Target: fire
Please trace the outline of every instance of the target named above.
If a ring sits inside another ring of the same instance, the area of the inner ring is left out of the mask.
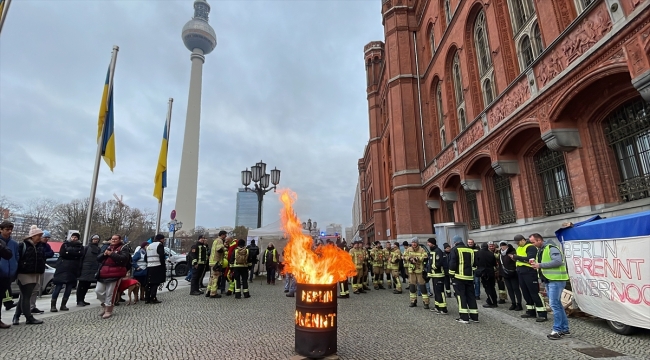
[[[304,314],[300,311],[296,310],[295,315],[295,321],[296,325],[307,328],[329,328],[334,327],[335,323],[336,313],[324,314],[312,313],[308,312]]]
[[[300,220],[295,214],[292,206],[298,196],[289,190],[282,190],[279,195],[284,207],[281,213],[282,226],[290,240],[285,247],[284,258],[285,271],[294,275],[298,283],[307,284],[332,284],[356,275],[356,269],[349,254],[334,245],[326,245],[320,246],[313,250],[313,241],[310,236],[303,234]]]

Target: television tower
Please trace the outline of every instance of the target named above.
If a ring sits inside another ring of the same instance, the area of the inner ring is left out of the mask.
[[[187,49],[191,51],[191,73],[183,144],[179,179],[175,209],[177,214],[176,218],[187,225],[187,229],[192,232],[196,225],[196,212],[199,154],[200,117],[201,109],[202,71],[205,55],[209,54],[216,46],[216,35],[214,30],[208,23],[209,19],[210,7],[206,0],[194,0],[194,17],[183,26],[182,33],[182,39]]]

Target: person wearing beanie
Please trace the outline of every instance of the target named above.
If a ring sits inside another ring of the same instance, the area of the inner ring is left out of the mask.
[[[50,312],[57,312],[57,299],[60,292],[65,285],[65,289],[61,303],[60,310],[65,311],[69,310],[66,305],[72,290],[75,286],[80,275],[81,263],[84,253],[84,246],[79,240],[79,234],[74,232],[71,237],[70,241],[64,242],[60,249],[56,268],[54,276],[52,280],[55,286],[52,295]]]
[[[459,317],[456,321],[462,324],[469,324],[469,322],[478,322],[478,309],[474,289],[474,269],[476,269],[475,254],[473,249],[467,247],[463,242],[462,236],[457,235],[452,238],[454,245],[449,256],[449,271],[458,301]]]
[[[31,312],[30,299],[36,285],[38,284],[39,278],[45,272],[45,257],[41,247],[36,246],[40,243],[43,233],[44,232],[35,225],[31,225],[28,237],[25,238],[19,249],[19,259],[17,271],[17,283],[20,293],[18,304],[13,320],[13,325],[18,325],[19,319],[21,314],[25,315],[27,324],[43,324],[42,320],[35,319]]]
[[[85,301],[85,297],[92,283],[96,281],[96,275],[99,268],[99,262],[97,262],[97,258],[100,254],[100,239],[99,235],[93,235],[91,238],[90,243],[84,248],[81,263],[81,268],[76,293],[76,300],[77,306],[83,307],[91,304]]]
[[[203,279],[205,275],[206,266],[208,262],[208,252],[206,243],[206,239],[204,235],[199,235],[196,243],[191,248],[190,253],[191,265],[193,269],[192,279],[191,280],[190,295],[195,295],[193,296],[204,294],[201,291]]]
[[[163,234],[157,234],[154,238],[152,243],[146,248],[147,270],[147,290],[145,294],[145,304],[156,304],[162,302],[157,299],[158,286],[166,281],[166,264],[164,244],[165,238]]]
[[[246,247],[246,240],[240,238],[237,242],[237,247],[233,253],[232,257],[229,260],[230,265],[233,270],[235,287],[234,292],[236,299],[241,299],[242,292],[245,299],[250,297],[248,286],[248,268],[252,262],[251,253]]]
[[[404,252],[403,257],[409,276],[409,294],[410,302],[409,307],[417,307],[417,289],[419,288],[424,306],[424,309],[429,309],[429,299],[428,294],[423,276],[424,266],[424,262],[427,257],[427,252],[419,245],[418,238],[414,237],[411,241],[411,246]]]
[[[444,293],[444,287],[445,267],[446,265],[443,261],[444,256],[442,250],[437,246],[437,242],[435,238],[429,238],[427,241],[430,251],[429,256],[429,260],[427,263],[427,269],[428,277],[433,280],[434,289],[434,303],[435,307],[430,309],[433,312],[437,314],[444,315],[448,313],[446,301],[446,297]]]
[[[51,238],[51,234],[49,231],[45,230],[44,229],[42,238],[40,243],[43,248],[44,254],[46,258],[46,259],[53,258],[55,254],[48,242]]]
[[[149,245],[150,242],[144,241],[136,250],[132,258],[132,270],[133,278],[139,282],[140,286],[140,290],[139,299],[145,299],[145,295],[147,282],[147,270],[146,249]]]
[[[536,247],[531,243],[523,235],[515,235],[514,240],[518,246],[514,254],[507,255],[512,259],[515,260],[516,270],[518,277],[522,294],[526,302],[526,313],[521,315],[522,318],[536,318],[536,322],[543,322],[547,320],[547,316],[546,307],[539,293],[538,272],[531,266],[530,261],[536,259],[538,251]]]

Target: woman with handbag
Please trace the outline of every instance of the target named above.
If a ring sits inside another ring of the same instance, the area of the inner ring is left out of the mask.
[[[97,260],[100,264],[98,272],[96,290],[97,297],[101,302],[102,310],[100,314],[104,320],[111,317],[116,299],[119,294],[116,290],[119,286],[119,282],[126,276],[128,268],[131,266],[129,250],[124,248],[124,244],[120,235],[115,234],[111,238],[110,243],[104,251],[99,254]]]

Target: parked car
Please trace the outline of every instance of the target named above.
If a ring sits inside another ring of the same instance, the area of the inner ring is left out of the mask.
[[[167,257],[167,262],[166,266],[168,274],[170,272],[173,264],[175,269],[174,276],[186,276],[189,270],[185,254],[180,254],[169,248],[165,246],[165,253]],[[134,249],[134,253],[140,250],[140,245]]]
[[[46,268],[44,274],[43,285],[41,291],[42,295],[50,295],[54,289],[54,285],[52,280],[56,269],[46,264]],[[15,281],[11,285],[11,291],[13,297],[19,297],[19,290],[18,286]]]
[[[54,255],[54,257],[46,259],[46,264],[55,269],[59,258],[59,254],[57,251]]]

